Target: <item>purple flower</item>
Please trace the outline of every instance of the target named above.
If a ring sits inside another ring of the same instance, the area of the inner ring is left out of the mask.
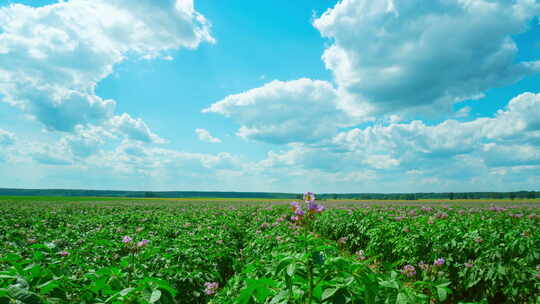
[[[294,214],[295,212],[295,215],[300,216],[302,216],[306,213],[301,209],[303,208],[299,207],[295,210]]]
[[[435,260],[434,263],[435,266],[440,266],[444,264],[445,263],[445,259],[443,258],[439,258]]]
[[[404,266],[402,271],[401,272],[408,277],[412,277],[416,275],[416,272],[415,267],[409,264]]]
[[[149,242],[148,240],[144,239],[142,240],[137,243],[137,247],[142,247],[146,246]]]
[[[404,219],[406,217],[404,216],[397,216],[396,215],[395,220],[399,222],[400,221]]]
[[[218,288],[219,288],[219,284],[216,282],[207,282],[203,285],[205,285],[205,290],[204,292],[208,295],[212,295],[216,293]]]
[[[126,244],[131,242],[132,240],[132,238],[128,236],[124,236],[122,240],[122,242]]]
[[[313,203],[315,201],[315,197],[314,193],[310,192],[305,192],[303,196],[303,200],[307,203]]]
[[[324,210],[324,206],[316,204],[317,203],[311,202],[309,203],[308,204],[308,209],[310,213],[319,213],[323,211]]]
[[[64,250],[64,251],[59,252],[59,256],[60,255],[64,257],[69,256],[69,252]]]

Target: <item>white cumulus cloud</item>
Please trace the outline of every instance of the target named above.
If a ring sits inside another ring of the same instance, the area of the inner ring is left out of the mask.
[[[208,130],[202,128],[198,128],[194,130],[200,140],[205,142],[214,143],[220,143],[221,141],[220,139],[212,136]]]
[[[126,136],[127,138],[147,143],[165,143],[166,141],[151,131],[144,121],[138,117],[138,119],[132,118],[129,114],[125,113],[124,114],[112,117],[106,126],[110,126],[112,130],[122,134]]]
[[[304,78],[287,82],[275,80],[257,88],[238,94],[230,95],[203,110],[206,113],[211,112],[220,114],[231,118],[242,125],[236,135],[244,138],[279,144],[297,142],[314,142],[333,135],[339,127],[351,125],[352,121],[349,115],[337,107],[337,93],[334,87],[328,82]]]
[[[202,42],[213,42],[208,21],[194,9],[192,0],[135,1],[119,0],[70,0],[40,7],[33,7],[17,4],[0,7],[0,93],[4,102],[17,106],[52,130],[71,131],[79,124],[100,124],[113,116],[116,101],[103,99],[95,94],[96,84],[112,73],[114,66],[129,56],[144,58],[158,58],[164,51],[181,48],[195,48]]]
[[[332,71],[339,88],[357,98],[342,101],[352,112],[359,107],[373,106],[373,115],[391,112],[417,113],[421,111],[431,113],[450,112],[452,104],[463,100],[480,98],[486,90],[511,84],[526,76],[540,71],[540,62],[516,62],[518,49],[512,36],[526,31],[531,20],[540,14],[540,3],[534,0],[501,1],[479,0],[475,1],[447,0],[420,1],[383,0],[379,1],[363,0],[342,0],[314,21],[314,25],[323,35],[331,40],[331,44],[325,51],[322,57],[326,67]]]

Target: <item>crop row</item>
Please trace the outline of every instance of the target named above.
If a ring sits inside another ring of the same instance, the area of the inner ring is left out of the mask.
[[[343,247],[361,259],[366,260],[379,269],[402,269],[402,279],[411,283],[429,280],[435,277],[449,280],[452,293],[451,302],[466,301],[487,301],[491,303],[533,303],[540,300],[540,242],[539,217],[534,208],[507,208],[493,207],[480,209],[444,207],[440,208],[422,207],[401,207],[373,208],[368,207],[344,210],[334,209],[319,217],[314,225],[315,230],[328,238],[342,243]],[[408,267],[409,272],[403,267]]]
[[[161,302],[204,303],[207,296],[204,292],[204,284],[210,282],[224,283],[233,273],[232,265],[243,243],[244,228],[249,222],[254,209],[249,207],[231,210],[230,206],[203,206],[168,207],[158,206],[97,206],[66,208],[5,208],[1,211],[0,242],[5,245],[0,248],[0,303],[9,299],[25,299],[26,303],[131,303]]]

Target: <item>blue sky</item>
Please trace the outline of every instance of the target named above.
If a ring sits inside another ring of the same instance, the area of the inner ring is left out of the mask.
[[[74,0],[68,1],[0,1],[0,187],[154,190],[369,192],[410,192],[538,190],[540,178],[540,2],[532,0],[435,1],[431,2],[389,0],[376,2],[365,0],[319,1],[191,1],[187,0],[139,1],[134,6],[127,0],[101,1]]]

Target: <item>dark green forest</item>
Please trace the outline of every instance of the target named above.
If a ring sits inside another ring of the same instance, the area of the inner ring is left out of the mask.
[[[147,198],[151,197],[158,198],[265,198],[288,199],[302,199],[301,195],[293,193],[251,192],[227,192],[183,191],[131,191],[109,190],[88,190],[66,189],[26,189],[0,188],[0,196],[48,196],[81,197],[108,197]],[[408,200],[431,199],[525,199],[540,198],[540,191],[517,191],[515,192],[458,192],[436,193],[325,193],[317,195],[317,199],[321,200],[330,199],[350,199],[373,200]]]

